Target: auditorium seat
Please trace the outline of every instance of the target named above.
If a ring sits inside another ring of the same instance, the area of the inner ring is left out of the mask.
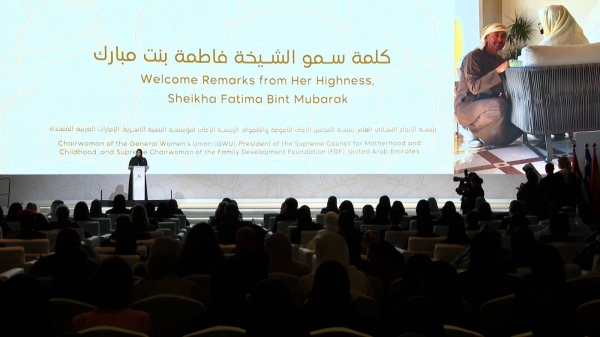
[[[359,221],[355,220],[354,223],[354,229],[359,230],[360,230],[361,225],[365,224],[364,223],[364,221]]]
[[[71,321],[76,315],[87,313],[98,308],[94,306],[86,303],[64,298],[52,298],[49,302],[49,309],[50,317],[56,337],[64,333],[71,331]]]
[[[585,291],[592,287],[592,286],[600,284],[600,276],[594,275],[585,275],[587,276],[582,276],[574,278],[567,280],[568,283],[575,289],[579,291]]]
[[[483,337],[483,335],[473,331],[458,327],[449,325],[444,325],[444,329],[446,334],[446,337]]]
[[[246,330],[237,327],[229,326],[216,326],[182,336],[184,337],[229,337],[246,336]]]
[[[315,253],[315,251],[307,248],[301,247],[298,252],[298,262],[305,264],[312,270],[312,261],[313,261],[312,257]]]
[[[159,229],[161,230],[149,231],[147,232],[150,233],[152,237],[152,239],[156,239],[164,236],[166,237],[170,237],[171,233],[169,229]]]
[[[515,295],[511,294],[502,297],[490,300],[482,304],[479,313],[479,317],[484,325],[487,331],[492,331],[497,328],[499,324],[503,322],[510,313],[514,310],[515,306]]]
[[[34,239],[30,240],[14,239],[1,239],[0,244],[4,244],[8,247],[14,247],[21,246],[24,248],[26,261],[31,260],[41,255],[48,255],[50,252],[49,247],[49,243],[48,239]]]
[[[22,268],[13,268],[6,271],[0,273],[0,282],[4,282],[15,275],[24,274],[24,269]]]
[[[224,254],[234,253],[236,246],[235,244],[227,244],[229,245],[220,244],[220,246]]]
[[[582,304],[577,308],[576,313],[583,329],[584,334],[587,336],[594,336],[598,329],[600,324],[598,318],[600,315],[600,299],[590,301]]]
[[[541,224],[542,222],[541,220],[540,224],[532,224],[527,226],[532,230],[532,232],[535,234],[540,231],[546,228],[548,226],[546,225]]]
[[[467,246],[455,244],[443,244],[439,243],[435,245],[433,260],[438,260],[445,261],[451,263],[459,256],[463,254],[467,248]]]
[[[120,216],[127,216],[129,219],[130,215],[131,214],[107,214],[107,216],[111,221],[111,228],[112,230],[116,229],[116,219]]]
[[[486,221],[480,221],[476,224],[480,227],[484,226],[485,225],[491,225],[495,228],[498,229],[500,226],[502,221],[500,220],[490,220]]]
[[[369,335],[350,329],[342,327],[333,327],[312,331],[310,332],[310,336],[329,337],[370,337]]]
[[[433,254],[435,250],[435,245],[446,239],[446,237],[410,237],[408,240],[408,247],[407,245],[408,250],[417,253],[423,253],[429,255],[433,258]]]
[[[383,229],[387,229],[391,226],[389,225],[372,225],[368,224],[366,225],[361,225],[360,227],[360,231],[363,233],[367,232],[369,230],[375,230],[379,232],[379,231]]]
[[[136,302],[131,305],[131,309],[143,311],[149,314],[152,322],[154,335],[156,337],[178,337],[183,326],[189,319],[201,313],[205,312],[205,308],[201,302],[184,297],[173,295],[157,295]]]
[[[303,245],[307,245],[310,241],[314,239],[318,232],[317,230],[313,231],[302,231],[301,234],[301,244]]]
[[[270,227],[271,219],[271,218],[275,218],[280,214],[278,213],[267,213],[263,214],[263,227],[267,230],[271,230],[272,228]]]
[[[99,326],[97,327],[90,328],[78,332],[78,334],[87,337],[109,337],[107,336],[114,337],[148,337],[148,335],[138,332],[119,328],[111,326]]]
[[[284,233],[287,229],[289,226],[293,226],[295,225],[295,221],[281,221],[277,222],[277,232],[281,232]]]
[[[115,251],[116,247],[95,247],[94,249],[97,254],[100,255],[111,255],[107,253],[111,253]],[[143,246],[137,246],[136,249],[136,253],[142,257],[148,257],[148,252],[147,247]]]
[[[567,280],[577,278],[582,276],[582,271],[580,266],[576,264],[565,264],[565,271]],[[522,276],[524,276],[531,273],[532,272],[530,267],[521,267],[517,268],[517,275]]]
[[[409,229],[409,225],[411,220],[411,216],[405,215],[403,215],[401,219],[400,228],[406,230],[404,229]]]
[[[100,236],[100,226],[98,221],[77,221],[77,223],[82,229],[87,231],[93,236]]]
[[[526,217],[530,224],[534,225],[538,224],[539,220],[538,222],[538,216],[531,215],[527,215]]]
[[[200,301],[206,308],[210,307],[211,302],[210,289],[210,282],[211,276],[203,274],[196,274],[185,277],[186,280],[196,283],[198,293],[198,297]]]
[[[417,220],[410,220],[409,225],[409,230],[415,230],[416,232],[417,228]]]
[[[172,221],[167,221],[169,222],[158,222],[159,230],[168,229],[169,229],[169,235],[167,236],[173,237],[176,235],[177,231],[177,227],[176,223]],[[166,237],[167,235],[167,233],[163,233],[165,234]]]
[[[109,234],[112,232],[113,228],[111,225],[111,220],[108,218],[94,218],[91,220],[96,221],[99,223],[100,231],[100,235],[98,236],[103,235]]]
[[[385,232],[385,241],[387,241],[397,247],[403,247],[407,242],[409,238],[410,237],[415,236],[417,232],[416,230],[412,231],[403,230],[399,231],[395,231],[389,230]]]
[[[16,231],[21,229],[20,222],[16,221],[18,222],[7,222],[10,227],[13,231]]]
[[[318,214],[316,217],[316,223],[324,226],[325,225],[325,221],[324,220],[325,214]]]

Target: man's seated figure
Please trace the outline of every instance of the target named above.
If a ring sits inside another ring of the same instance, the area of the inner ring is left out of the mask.
[[[507,32],[507,27],[498,23],[492,23],[485,28],[481,37],[480,46],[465,56],[460,69],[460,78],[456,94],[454,106],[454,114],[460,125],[472,133],[473,139],[468,143],[472,147],[480,147],[484,144],[488,146],[506,146],[522,135],[522,131],[510,122],[511,106],[504,92],[502,78],[505,69],[509,67],[508,61],[504,61],[497,53],[505,47]]]

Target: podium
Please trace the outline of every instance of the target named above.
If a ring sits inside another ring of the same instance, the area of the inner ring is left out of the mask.
[[[145,173],[149,166],[131,166],[129,167],[132,171],[133,187],[132,190],[133,196],[133,200],[146,200],[146,180]]]

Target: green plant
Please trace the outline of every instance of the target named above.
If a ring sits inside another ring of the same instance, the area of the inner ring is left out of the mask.
[[[521,49],[526,46],[526,45],[536,30],[534,20],[523,16],[516,12],[515,13],[515,19],[508,18],[513,22],[508,26],[509,31],[507,36],[505,57],[508,59],[517,59],[521,52]]]

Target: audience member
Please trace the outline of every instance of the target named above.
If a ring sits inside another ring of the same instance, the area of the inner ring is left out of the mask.
[[[494,220],[493,213],[491,209],[491,207],[489,203],[485,201],[482,201],[477,207],[477,209],[476,209],[478,213],[479,221],[490,221]]]
[[[56,221],[50,223],[51,229],[55,230],[57,229],[59,230],[67,228],[74,229],[79,229],[82,227],[78,223],[73,221],[69,220],[69,212],[70,214],[69,208],[65,205],[59,205],[56,210]],[[91,237],[91,234],[87,231],[83,229],[84,237],[87,238]]]
[[[570,231],[570,226],[567,214],[562,213],[560,214],[554,214],[550,216],[548,229],[549,229],[550,234],[543,235],[539,237],[538,242],[541,243],[566,242],[576,242],[575,238],[568,235]]]
[[[64,205],[64,202],[61,200],[54,200],[51,204],[50,208],[50,212],[47,216],[48,221],[51,222],[56,221],[56,217],[55,212],[57,207],[61,205]]]
[[[196,286],[193,282],[177,277],[176,274],[179,256],[179,248],[174,239],[167,237],[156,238],[152,245],[149,259],[146,264],[147,274],[144,278],[136,283],[133,288],[133,302],[138,301],[151,296],[163,294],[171,294],[199,300]]]
[[[51,277],[52,279],[50,287],[51,291],[51,297],[58,297],[67,298],[90,303],[92,299],[90,290],[90,285],[89,281],[92,274],[98,267],[98,263],[88,258],[81,248],[81,240],[78,233],[70,229],[62,229],[57,236],[54,254],[45,256],[38,260],[29,270],[29,274],[39,278],[42,277]]]
[[[348,248],[345,240],[339,234],[331,233],[326,233],[317,241],[315,251],[317,268],[322,263],[328,261],[336,261],[342,264],[346,268],[350,281],[351,292],[354,299],[360,295],[371,296],[371,288],[368,277],[365,274],[349,264],[350,258]],[[300,286],[301,290],[301,304],[307,298],[312,288],[314,280],[314,272],[301,278]]]
[[[149,336],[153,336],[153,329],[149,314],[144,312],[130,309],[132,296],[133,280],[130,266],[125,261],[118,257],[113,257],[103,262],[92,277],[93,303],[98,308],[87,313],[75,316],[72,321],[72,330],[76,332],[87,329],[99,326],[111,326],[120,328],[145,334]]]
[[[221,201],[216,208],[214,216],[210,217],[209,220],[209,224],[212,226],[217,226],[222,220],[223,215],[224,217],[225,211],[225,207],[226,207],[228,203],[224,201]]]
[[[300,314],[293,298],[288,289],[279,281],[267,279],[257,284],[248,297],[248,301],[246,317],[246,334],[251,336],[272,337],[288,336],[293,337],[309,337],[308,330],[304,321],[300,319]]]
[[[388,215],[388,219],[390,226],[386,229],[381,229],[379,233],[380,238],[385,239],[386,232],[389,231],[398,231],[402,230],[401,226],[401,222],[403,215],[404,217],[402,210],[397,208],[392,208],[389,213]]]
[[[368,251],[368,247],[372,244],[380,241],[380,235],[378,231],[373,229],[368,229],[364,234],[362,242],[362,249],[361,254],[365,256],[367,255]]]
[[[158,222],[168,222],[169,220],[170,219],[174,217],[169,206],[166,202],[160,202],[156,210],[155,216]]]
[[[192,275],[199,274],[212,275],[218,263],[224,259],[224,255],[219,243],[217,236],[212,227],[206,223],[199,223],[191,228],[186,237],[181,250],[181,254],[177,271],[178,277],[186,277]]]
[[[467,226],[466,230],[469,231],[478,231],[479,229],[479,223],[478,225],[479,220],[479,216],[478,211],[474,210],[467,212],[466,218]]]
[[[388,209],[386,205],[387,204],[381,203],[376,206],[376,213],[374,217],[367,219],[363,221],[364,224],[381,225],[385,225],[389,224],[388,216],[389,214],[390,209]]]
[[[268,273],[284,273],[300,277],[307,275],[311,272],[310,268],[306,265],[293,260],[292,252],[292,245],[288,236],[278,231],[269,237],[266,242],[267,253],[269,258],[269,266]]]
[[[120,215],[116,220],[115,229],[109,238],[109,240],[104,240],[102,246],[110,246],[122,239],[126,240],[132,236],[133,236],[135,240],[148,240],[152,239],[152,235],[145,231],[137,231],[130,221],[130,216],[126,215]]]
[[[369,266],[372,275],[382,282],[384,289],[384,294],[388,293],[391,284],[396,280],[402,277],[402,273],[404,269],[404,256],[389,242],[384,240],[380,240],[369,245],[367,254]]]
[[[417,232],[415,236],[418,237],[438,237],[438,235],[434,233],[433,232],[433,222],[430,215],[428,214],[422,214],[417,217]]]
[[[456,211],[456,207],[453,202],[449,201],[444,204],[444,205],[441,210],[441,216],[438,220],[436,224],[436,226],[449,226],[450,224],[450,217],[455,214],[459,214]]]
[[[409,214],[407,214],[404,206],[402,202],[398,200],[396,200],[392,205],[392,209],[395,208],[399,210],[400,210],[402,216],[406,216]]]
[[[114,197],[113,202],[113,207],[105,212],[107,213],[105,214],[130,214],[130,210],[126,208],[126,201],[125,196],[121,195],[123,194],[119,194]]]
[[[446,239],[439,243],[446,244],[450,244],[469,245],[471,241],[467,235],[463,217],[456,212],[449,218],[449,223],[448,234]]]
[[[19,211],[17,217],[19,221],[20,226],[21,230],[13,231],[7,233],[6,238],[11,239],[45,239],[46,235],[36,230],[36,223],[37,219],[34,213],[28,210],[22,210],[24,211]]]
[[[97,199],[95,199],[91,202],[90,207],[90,211],[89,211],[91,219],[102,218],[107,218],[107,215],[102,212],[102,206],[101,202]]]
[[[339,213],[340,211],[337,205],[337,197],[333,196],[330,196],[328,199],[326,207],[321,209],[320,215],[321,214],[325,214],[329,212]]]
[[[458,275],[461,295],[463,300],[469,302],[476,312],[482,304],[489,300],[514,293],[515,289],[515,283],[514,278],[507,276],[501,265],[502,252],[501,237],[497,231],[491,231],[489,232],[481,232],[475,235],[471,242],[470,251],[470,262],[467,271],[463,272]]]
[[[4,220],[4,212],[1,206],[0,208],[0,229],[1,229],[3,234],[3,238],[6,238],[8,234],[12,232],[13,231],[9,224]]]
[[[516,274],[518,268],[531,267],[531,252],[536,243],[532,230],[526,226],[520,226],[511,234],[511,253],[509,257],[503,258],[503,263],[506,267],[506,272],[509,273]]]
[[[251,251],[256,250],[256,233],[250,228],[244,227],[239,229],[236,233],[235,238],[235,253],[234,257],[238,262],[241,261],[243,255]]]
[[[503,218],[501,223],[498,229],[501,230],[507,230],[511,217],[517,214],[521,214],[524,215],[524,206],[522,202],[515,200],[514,200],[510,202],[509,207],[509,216]]]
[[[302,314],[302,320],[310,332],[330,327],[344,327],[367,334],[372,335],[375,329],[375,322],[370,318],[356,311],[352,306],[352,298],[350,292],[350,282],[347,272],[343,265],[336,261],[326,261],[319,266],[315,273],[313,286],[309,296],[303,307]]]
[[[154,227],[150,226],[147,215],[145,207],[142,205],[135,205],[131,210],[130,220],[132,224],[136,231],[140,232],[149,231],[154,231],[155,229]]]
[[[350,200],[345,200],[340,204],[339,209],[340,213],[344,211],[347,211],[352,212],[350,213],[354,215],[354,220],[358,220],[358,215],[356,215],[355,210],[353,204]]]
[[[315,249],[317,241],[321,238],[320,237],[329,232],[338,233],[340,232],[338,221],[339,219],[339,215],[333,212],[327,212],[324,217],[325,229],[319,230],[316,236],[307,244],[307,248],[313,250]]]
[[[530,215],[539,216],[541,212],[542,206],[540,202],[539,194],[538,175],[536,171],[531,170],[526,173],[527,182],[519,187],[516,197],[517,197],[517,200],[523,202],[524,206],[524,210],[526,215]]]
[[[232,260],[224,259],[216,265],[210,279],[210,303],[207,308],[207,312],[194,316],[187,321],[182,329],[181,335],[189,334],[215,326],[231,326],[244,329],[246,326],[246,294],[243,274],[240,265],[236,262]]]
[[[10,205],[7,212],[5,220],[8,222],[18,222],[19,220],[17,213],[23,210],[23,208],[21,204],[16,202]]]
[[[0,305],[0,315],[3,326],[2,336],[12,337],[15,336],[22,336],[51,337],[55,335],[52,322],[49,313],[49,298],[43,283],[31,275],[21,275],[13,276],[4,282],[0,282],[0,297],[2,300],[2,305]]]
[[[431,197],[430,196],[427,200],[427,201],[429,204],[429,211],[430,213],[435,212],[440,212],[440,210],[438,206],[437,200],[435,198]]]
[[[228,245],[235,243],[235,238],[236,232],[238,228],[238,217],[235,213],[231,212],[227,212],[221,217],[221,221],[217,224],[216,228],[220,244]]]
[[[565,177],[566,191],[568,195],[566,199],[566,205],[575,208],[579,203],[584,201],[583,192],[581,182],[573,172],[568,172]]]
[[[92,221],[91,217],[90,216],[90,212],[88,208],[87,203],[80,201],[75,206],[73,212],[73,221]]]
[[[422,199],[417,202],[415,212],[416,210],[416,215],[411,217],[410,221],[414,220],[418,220],[419,215],[425,215],[431,219],[432,220],[434,219],[433,218],[430,213],[429,208],[429,204],[427,200],[423,199]]]
[[[287,198],[284,203],[285,203],[285,211],[278,215],[277,216],[276,218],[274,227],[272,229],[273,232],[277,232],[277,223],[280,221],[295,221],[296,219],[296,211],[298,207],[298,203],[296,199],[294,198]]]
[[[320,225],[313,222],[312,219],[309,206],[304,205],[296,211],[296,224],[297,228],[293,231],[290,237],[292,244],[301,244],[302,231],[315,231],[322,230],[323,226]]]
[[[361,218],[360,216],[359,220],[365,222],[366,222],[371,219],[375,216],[375,212],[372,205],[368,204],[363,206]]]
[[[434,261],[423,270],[421,293],[433,302],[439,313],[444,325],[451,325],[466,328],[470,328],[467,314],[463,309],[463,304],[458,291],[459,288],[457,271],[447,261]]]
[[[146,210],[147,217],[148,219],[149,225],[156,229],[158,229],[159,228],[158,221],[156,217],[156,209],[154,203],[150,202],[148,202],[143,206]]]

